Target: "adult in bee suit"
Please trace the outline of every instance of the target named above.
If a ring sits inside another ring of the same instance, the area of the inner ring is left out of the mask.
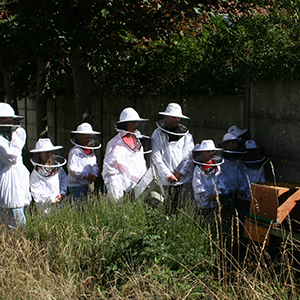
[[[26,141],[26,131],[21,126],[17,125],[18,121],[24,117],[15,115],[13,108],[8,103],[0,103],[0,219],[6,222],[9,227],[14,228],[18,227],[26,223],[26,219],[24,211],[24,207],[29,205],[31,201],[31,196],[29,188],[29,172],[23,163],[22,150]]]
[[[165,111],[163,112],[159,112],[159,119],[157,123],[157,129],[155,129],[151,137],[151,149],[152,147],[151,160],[152,164],[156,167],[159,177],[163,185],[168,188],[171,199],[172,211],[176,210],[180,194],[192,194],[191,183],[194,164],[193,166],[192,152],[194,145],[192,136],[189,132],[188,127],[189,118],[182,114],[182,110],[180,105],[176,103],[169,103]]]
[[[115,128],[119,133],[109,141],[107,145],[103,165],[102,177],[107,190],[107,194],[117,201],[127,192],[133,189],[137,183],[145,173],[147,171],[146,162],[144,156],[144,149],[140,139],[142,135],[138,128],[142,123],[150,121],[147,119],[142,119],[136,111],[133,108],[129,107],[123,110],[120,115],[119,121],[115,123]]]

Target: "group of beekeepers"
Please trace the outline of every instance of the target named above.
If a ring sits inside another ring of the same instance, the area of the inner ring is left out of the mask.
[[[35,148],[30,150],[31,154],[31,162],[34,168],[31,175],[23,163],[22,150],[26,141],[26,131],[18,124],[23,117],[16,115],[12,107],[6,103],[0,103],[0,221],[5,222],[10,228],[16,228],[26,223],[24,207],[30,205],[32,197],[38,208],[47,214],[50,210],[48,203],[61,203],[67,193],[74,199],[79,201],[88,195],[89,186],[98,179],[99,171],[95,151],[101,147],[100,138],[100,132],[94,130],[89,123],[81,123],[75,131],[71,131],[71,141],[74,146],[69,152],[67,161],[60,153],[62,146],[54,146],[49,138],[40,138],[36,143]],[[119,202],[122,197],[133,190],[147,171],[145,154],[150,152],[150,165],[155,167],[159,180],[164,187],[165,193],[171,204],[171,211],[175,213],[179,200],[187,197],[194,198],[193,183],[193,172],[196,164],[195,155],[202,148],[195,147],[192,136],[188,131],[189,118],[183,114],[181,106],[176,103],[169,103],[165,110],[158,113],[157,127],[150,138],[146,133],[147,124],[150,120],[141,118],[135,109],[130,107],[126,108],[121,112],[119,121],[115,122],[115,128],[118,133],[107,143],[102,172],[106,195]],[[62,167],[67,164],[68,175]],[[208,150],[216,152],[217,148]],[[146,145],[150,145],[148,150]]]

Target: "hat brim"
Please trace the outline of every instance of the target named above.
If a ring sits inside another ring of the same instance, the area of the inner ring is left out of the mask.
[[[185,132],[179,133],[171,131],[168,130],[162,127],[159,123],[158,121],[156,124],[159,129],[164,132],[171,135],[180,136],[184,136],[189,133],[189,131],[187,128]]]
[[[101,132],[93,131],[71,131],[71,133],[80,134],[101,134]]]
[[[129,122],[136,122],[145,121],[149,121],[149,119],[145,119],[139,118],[141,119],[133,119],[118,121],[113,124],[119,124]]]
[[[55,146],[51,147],[47,147],[42,149],[37,149],[35,148],[29,151],[30,152],[32,153],[45,152],[58,150],[63,148],[63,146]]]
[[[241,160],[242,163],[249,164],[257,163],[261,162],[265,160],[265,157],[260,158],[262,159],[252,160]]]
[[[84,149],[96,150],[101,148],[102,146],[103,145],[99,142],[97,141],[93,141],[97,143],[97,146],[84,146],[79,144],[74,141],[72,140],[74,139],[70,139],[70,140],[73,145],[81,148]]]
[[[173,117],[181,118],[186,119],[190,119],[190,118],[184,115],[177,115],[169,113],[163,112],[159,112],[160,115],[168,116]]]
[[[200,162],[194,159],[193,160],[194,163],[199,165],[208,166],[219,166],[225,162],[225,159],[224,161],[223,157],[221,161],[217,163],[211,164]]]
[[[223,149],[221,148],[212,148],[204,149],[198,148],[200,149],[193,149],[192,152],[196,152],[209,151],[223,151]]]

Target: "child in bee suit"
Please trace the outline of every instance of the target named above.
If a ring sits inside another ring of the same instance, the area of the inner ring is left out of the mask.
[[[245,182],[246,188],[246,194],[242,194],[239,192],[237,192],[237,197],[235,205],[238,213],[238,216],[241,222],[244,222],[245,218],[250,212],[251,185],[251,183],[260,183],[265,182],[265,173],[263,165],[265,158],[263,155],[263,148],[258,148],[254,140],[248,140],[245,142],[246,152],[241,158],[241,162],[239,165],[239,169],[243,176]]]
[[[127,192],[130,192],[136,185],[139,180],[140,180],[147,170],[146,163],[144,156],[144,149],[140,139],[142,135],[138,128],[141,123],[150,121],[147,119],[142,119],[136,111],[133,108],[129,107],[123,110],[120,115],[119,121],[115,123],[115,128],[118,134],[109,141],[107,145],[103,165],[102,176],[107,190],[107,194],[118,202],[123,195]]]
[[[67,176],[62,167],[66,164],[66,160],[61,156],[52,154],[63,148],[62,146],[54,146],[49,138],[42,138],[37,141],[34,149],[30,150],[33,156],[30,160],[34,167],[30,177],[30,187],[32,196],[38,207],[40,207],[46,213],[50,212],[49,205],[52,203],[57,203],[62,201],[67,192]]]
[[[99,169],[97,162],[97,158],[94,151],[101,147],[100,138],[101,133],[93,130],[92,126],[88,123],[83,123],[77,127],[76,131],[71,131],[71,142],[75,146],[69,151],[67,168],[68,170],[68,175],[67,179],[69,191],[71,196],[78,199],[82,197],[87,197],[89,186],[95,182],[98,177]]]
[[[243,195],[245,195],[247,186],[243,179],[244,177],[239,168],[240,160],[241,155],[244,153],[243,148],[244,139],[239,138],[231,133],[227,133],[223,136],[223,140],[219,144],[223,149],[224,164],[221,166],[223,174],[226,184],[227,194],[223,196],[221,200],[223,217],[226,218],[230,218],[234,213],[235,201],[237,193],[238,192]]]
[[[29,188],[29,172],[23,163],[22,154],[22,150],[26,141],[26,133],[24,129],[18,125],[15,125],[22,117],[16,115],[12,107],[6,103],[0,103],[0,215],[1,221],[5,221],[8,226],[12,228],[15,228],[26,224],[26,219],[24,211],[24,207],[29,205],[31,201],[31,196]]]
[[[193,150],[193,161],[195,164],[192,181],[195,201],[197,206],[202,209],[206,213],[218,207],[217,195],[219,197],[226,192],[226,187],[225,180],[223,176],[221,168],[221,164],[224,163],[224,159],[220,156],[216,154],[216,151],[220,151],[223,149],[217,148],[212,140],[203,140],[200,145],[196,144]]]

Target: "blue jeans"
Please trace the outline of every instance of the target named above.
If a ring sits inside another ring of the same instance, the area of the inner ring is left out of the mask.
[[[18,208],[0,208],[0,218],[1,222],[5,222],[6,223],[8,227],[16,229],[17,228],[26,224],[26,219],[24,211],[24,207],[20,207]]]
[[[69,187],[69,191],[71,196],[75,199],[82,198],[82,197],[86,198],[87,197],[88,187],[89,186],[72,186],[74,187]]]

